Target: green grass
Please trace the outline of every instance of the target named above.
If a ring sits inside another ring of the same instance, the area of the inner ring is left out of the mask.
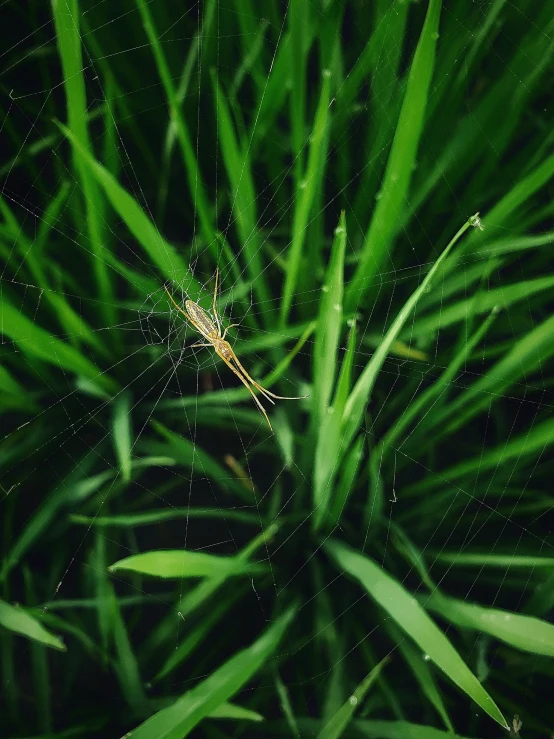
[[[553,271],[554,108],[550,90],[554,26],[549,2],[394,2],[209,0],[191,9],[168,2],[137,0],[125,5],[54,0],[5,10],[2,118],[6,152],[0,164],[0,413],[2,417],[0,533],[0,734],[9,737],[293,737],[472,738],[511,735],[540,739],[554,732],[550,700],[554,668],[554,556],[551,539],[554,356]],[[307,397],[266,403],[274,434],[244,388],[211,349],[190,349],[199,338],[167,298],[164,285],[181,305],[188,298],[211,310],[216,269],[221,277],[217,308],[232,345],[251,376],[278,395]]]

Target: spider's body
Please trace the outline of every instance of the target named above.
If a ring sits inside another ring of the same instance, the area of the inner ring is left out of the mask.
[[[254,380],[250,376],[240,362],[230,344],[225,339],[226,332],[237,324],[232,324],[226,327],[222,335],[220,322],[216,307],[218,280],[218,271],[216,275],[212,312],[215,320],[215,324],[207,312],[192,300],[185,300],[185,311],[177,304],[166,286],[164,287],[171,301],[208,343],[202,343],[191,345],[195,347],[207,347],[212,346],[217,354],[241,381],[249,391],[258,407],[265,417],[270,428],[272,430],[271,424],[264,408],[250,387],[250,384],[260,391],[265,398],[274,405],[274,399],[301,399],[297,397],[288,397],[276,395],[265,389]]]
[[[194,326],[205,338],[209,340],[219,338],[219,332],[207,313],[197,304],[191,300],[187,300],[185,303],[186,312],[190,321]]]

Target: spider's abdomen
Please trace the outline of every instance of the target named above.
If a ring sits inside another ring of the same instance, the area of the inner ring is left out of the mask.
[[[187,300],[185,303],[186,311],[191,321],[198,331],[206,337],[215,338],[219,336],[217,329],[208,314],[197,304],[191,300]]]

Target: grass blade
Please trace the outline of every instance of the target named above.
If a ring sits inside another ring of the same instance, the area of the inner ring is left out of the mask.
[[[343,210],[336,230],[329,263],[322,288],[313,348],[313,380],[312,421],[315,428],[319,426],[330,402],[336,373],[337,355],[343,319],[342,311],[344,260],[347,239],[345,214]]]
[[[261,260],[256,211],[256,194],[250,166],[249,152],[242,151],[236,136],[230,113],[214,72],[212,77],[219,124],[219,130],[221,150],[228,178],[231,185],[231,209],[234,214],[245,257],[247,271],[251,279],[253,288],[259,300],[265,302],[268,311],[271,299]]]
[[[66,647],[62,640],[45,629],[37,619],[21,607],[11,605],[0,599],[0,625],[11,632],[22,635],[32,640],[53,648],[59,651],[66,651]]]
[[[330,540],[325,543],[324,547],[341,569],[357,579],[370,595],[416,643],[444,673],[489,715],[504,728],[508,726],[496,704],[467,666],[446,636],[429,617],[422,607],[404,587],[371,559],[337,541]]]
[[[476,566],[480,567],[489,566],[507,569],[513,567],[554,569],[554,557],[548,557],[536,556],[481,553],[443,552],[433,554],[433,560],[447,563],[452,565],[465,567],[470,566]]]
[[[508,441],[499,444],[488,452],[479,454],[441,471],[439,476],[426,477],[425,481],[410,488],[411,492],[417,490],[428,490],[433,487],[444,485],[445,479],[451,482],[473,474],[482,474],[489,470],[495,470],[513,460],[523,466],[525,455],[533,455],[533,461],[537,456],[540,458],[548,446],[554,443],[554,418],[549,418],[544,421],[535,425],[523,433]]]
[[[551,316],[522,337],[503,358],[496,363],[464,392],[463,392],[439,414],[434,419],[435,426],[442,425],[441,434],[452,433],[489,405],[491,391],[496,398],[501,396],[508,388],[522,377],[526,377],[546,363],[554,352],[554,344],[552,337],[554,330],[554,316]],[[443,425],[448,418],[448,424]]]
[[[424,293],[441,265],[457,242],[469,227],[475,224],[475,216],[467,221],[458,231],[435,262],[422,282],[406,302],[402,308],[369,362],[364,369],[348,398],[341,421],[335,421],[341,424],[341,443],[343,452],[349,445],[359,429],[377,377],[389,353],[390,349],[419,300]]]
[[[294,615],[294,610],[290,609],[273,623],[252,645],[238,652],[208,677],[186,693],[171,706],[157,713],[127,735],[129,739],[180,739],[187,736],[203,719],[238,692],[243,686],[264,664],[278,645]]]
[[[152,426],[169,442],[169,446],[163,445],[159,451],[164,456],[171,456],[180,464],[215,481],[222,489],[236,494],[243,498],[246,496],[249,502],[253,501],[252,494],[247,492],[243,484],[230,476],[228,471],[197,445],[180,435],[173,433],[157,422],[153,421]],[[151,449],[155,449],[155,444],[151,443]]]
[[[87,126],[88,110],[83,72],[84,68],[81,49],[81,37],[79,31],[79,13],[78,0],[52,0],[52,5],[58,46],[62,65],[67,102],[68,120],[68,128],[80,145],[80,149],[74,149],[75,165],[81,184],[85,205],[87,227],[93,254],[93,267],[102,297],[102,308],[110,324],[116,324],[112,289],[105,256],[106,235],[102,224],[103,203],[96,183],[82,162],[81,149],[90,154],[92,150]]]
[[[292,230],[292,241],[287,253],[287,261],[285,281],[283,289],[280,318],[281,326],[286,326],[299,276],[302,259],[302,254],[310,213],[325,170],[327,132],[330,120],[331,71],[325,69],[323,73],[323,79],[320,96],[316,113],[310,142],[307,165],[304,177],[295,194],[295,205]]]
[[[372,456],[375,460],[382,459],[382,455],[392,448],[398,443],[398,439],[415,420],[423,418],[423,422],[419,423],[414,430],[419,433],[424,433],[426,416],[424,412],[431,404],[436,405],[443,396],[447,394],[456,375],[486,334],[497,315],[494,310],[454,355],[445,370],[430,387],[420,394],[398,418],[372,452]]]
[[[376,665],[362,682],[358,686],[349,698],[331,718],[318,734],[317,739],[339,739],[352,721],[355,709],[364,698],[368,690],[379,676],[384,667],[389,660],[386,656],[381,662]]]
[[[522,300],[529,300],[535,295],[554,287],[554,276],[548,276],[506,285],[496,288],[481,292],[469,298],[449,305],[434,313],[416,320],[409,330],[410,339],[414,339],[448,327],[455,323],[462,321],[468,321],[474,316],[496,309],[506,308]]]
[[[131,456],[132,446],[131,409],[131,399],[129,393],[122,393],[115,399],[112,426],[112,431],[113,441],[123,481],[128,482],[131,476],[132,460]]]
[[[110,567],[110,572],[127,571],[163,578],[227,577],[232,575],[251,574],[260,571],[260,566],[251,565],[239,557],[227,557],[200,552],[181,550],[160,550],[147,552],[131,556],[117,562]]]
[[[554,625],[541,619],[499,609],[486,607],[442,595],[434,592],[430,597],[425,599],[425,606],[457,626],[484,632],[520,650],[549,657],[554,657]]]
[[[353,312],[363,299],[372,278],[380,271],[391,248],[405,207],[424,119],[428,92],[432,77],[442,0],[429,0],[426,17],[410,70],[405,94],[380,193],[363,246],[359,264],[346,292],[346,311]]]
[[[327,514],[329,501],[334,491],[334,481],[340,460],[341,446],[340,425],[337,421],[343,414],[351,386],[353,365],[354,365],[356,335],[355,326],[352,325],[348,341],[348,345],[342,362],[332,406],[328,408],[326,413],[323,417],[318,433],[313,469],[313,506],[314,510],[312,521],[315,531],[320,527]]]
[[[141,245],[152,261],[158,268],[163,276],[171,280],[182,281],[187,277],[187,287],[195,297],[201,293],[200,287],[189,274],[184,263],[175,251],[173,246],[163,238],[156,227],[143,211],[136,201],[97,160],[84,149],[79,141],[65,126],[58,124],[71,143],[81,153],[83,163],[103,189],[109,201],[114,209],[124,221],[129,230]]]
[[[143,23],[165,91],[173,122],[175,126],[183,157],[184,170],[188,183],[192,202],[198,215],[203,236],[207,244],[211,245],[216,243],[215,233],[207,196],[205,191],[201,174],[188,129],[174,84],[172,75],[166,60],[160,41],[161,37],[155,28],[148,3],[143,0],[136,1]]]
[[[359,733],[360,737],[367,737],[367,739],[464,739],[463,737],[448,731],[444,731],[431,726],[417,724],[405,721],[363,720],[355,721],[355,727]]]
[[[143,710],[146,700],[136,655],[133,650],[119,604],[112,586],[110,585],[108,590],[110,621],[116,653],[115,670],[124,696],[130,708],[137,712]]]
[[[109,392],[114,392],[117,386],[114,380],[83,355],[80,351],[63,341],[57,338],[25,316],[7,301],[3,295],[0,299],[0,332],[14,341],[24,353],[38,358],[52,365],[92,380]]]

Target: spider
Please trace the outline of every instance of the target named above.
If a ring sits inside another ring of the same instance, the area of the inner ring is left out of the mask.
[[[225,339],[228,330],[240,324],[231,324],[225,328],[222,335],[221,324],[216,307],[216,302],[218,286],[218,270],[216,270],[215,285],[212,307],[212,313],[215,320],[215,325],[207,312],[192,300],[185,300],[185,311],[175,301],[166,284],[164,288],[170,300],[177,309],[206,341],[194,344],[189,348],[200,347],[213,347],[216,353],[242,382],[251,394],[254,401],[265,418],[272,432],[273,430],[265,409],[252,390],[250,384],[258,390],[270,403],[275,404],[273,399],[301,399],[308,396],[287,397],[274,394],[259,385],[247,372],[240,362],[230,344]]]

